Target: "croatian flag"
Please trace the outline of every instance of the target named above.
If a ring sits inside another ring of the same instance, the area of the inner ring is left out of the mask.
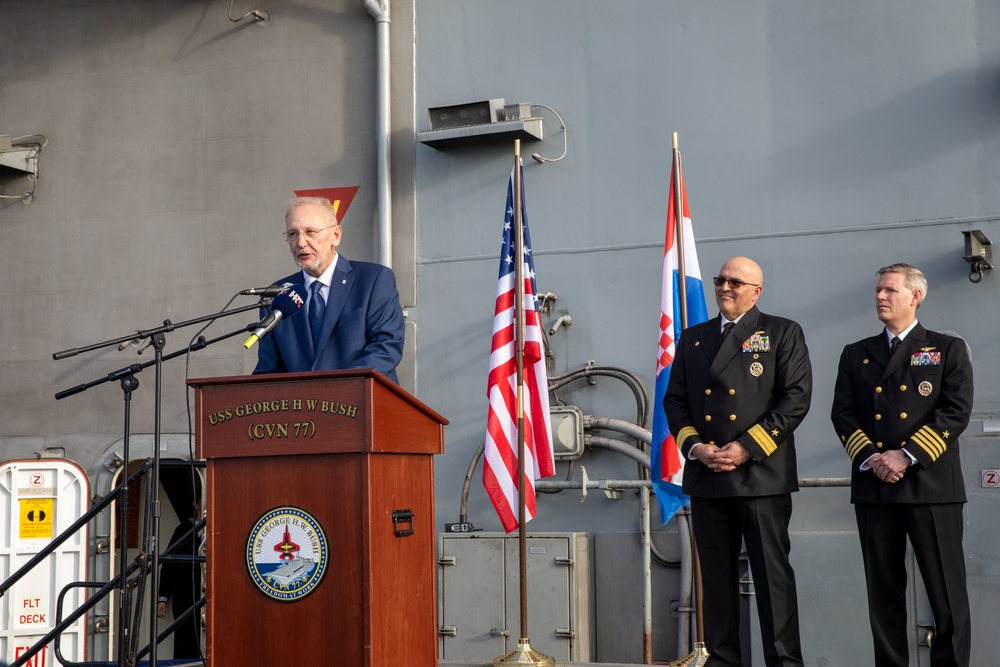
[[[525,522],[536,514],[534,480],[555,474],[543,340],[532,254],[523,194],[523,171],[519,165],[511,174],[508,189],[495,307],[488,384],[489,404],[484,467],[484,486],[507,533],[519,528],[519,491],[524,490]],[[522,262],[524,327],[522,389],[524,441],[524,478],[518,483],[518,396],[516,364],[515,263]],[[515,248],[514,183],[515,173],[521,180],[522,257],[517,258]]]
[[[684,463],[668,426],[663,406],[670,371],[682,325],[679,271],[677,207],[673,185],[676,173],[680,172],[679,155],[675,152],[668,203],[662,277],[660,328],[657,354],[652,436],[651,477],[663,525],[690,501],[681,488]],[[683,214],[680,227],[683,243],[687,314],[688,326],[706,321],[708,316],[682,173],[680,181]]]

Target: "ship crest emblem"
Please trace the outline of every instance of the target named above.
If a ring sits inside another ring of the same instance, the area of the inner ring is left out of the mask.
[[[246,563],[249,574],[256,588],[269,598],[284,602],[296,601],[310,594],[322,581],[328,565],[329,551],[327,538],[320,524],[311,514],[300,508],[291,506],[283,506],[272,509],[259,518],[251,530],[246,542]]]

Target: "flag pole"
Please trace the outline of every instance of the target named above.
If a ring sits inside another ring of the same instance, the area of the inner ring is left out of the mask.
[[[525,468],[523,353],[525,333],[523,257],[524,259],[522,205],[522,164],[520,152],[520,140],[515,140],[514,180],[515,296],[515,342],[517,434],[517,452],[518,528],[519,562],[520,630],[518,645],[513,651],[494,660],[494,665],[518,665],[555,666],[554,659],[532,649],[528,638],[526,541]]]
[[[681,156],[678,146],[678,132],[672,132],[673,172],[673,189],[675,208],[674,212],[675,230],[675,240],[678,256],[678,269],[679,301],[682,332],[688,327],[688,318],[684,240],[684,216],[685,204],[682,183]],[[709,654],[704,645],[703,601],[701,569],[694,532],[692,529],[691,535],[695,597],[696,640],[694,650],[685,657],[670,663],[670,667],[700,667],[706,664]]]
[[[672,186],[674,191],[675,213],[675,241],[677,249],[678,267],[679,298],[682,330],[688,327],[686,276],[684,245],[683,222],[684,207],[681,164],[681,156],[678,146],[678,132],[672,132],[672,148],[674,169]]]
[[[515,228],[515,347],[517,406],[518,460],[518,520],[520,599],[520,638],[528,637],[527,618],[526,574],[526,502],[524,490],[525,469],[524,465],[525,445],[524,422],[524,363],[523,359],[525,331],[524,310],[523,242],[522,191],[522,163],[520,153],[520,140],[515,140],[514,218]]]

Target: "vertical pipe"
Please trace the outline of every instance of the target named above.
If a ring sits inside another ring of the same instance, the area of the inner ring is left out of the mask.
[[[650,515],[650,487],[643,485],[641,489],[641,515],[642,549],[643,597],[643,664],[652,665],[652,603],[651,580],[651,538]]]
[[[687,516],[683,510],[676,515],[681,558],[680,559],[681,564],[679,577],[680,583],[680,591],[679,596],[681,609],[678,616],[677,653],[682,656],[690,653],[692,642],[692,630],[694,626],[691,622],[692,610],[693,567],[691,553],[691,547],[690,524]]]
[[[376,48],[377,52],[376,75],[376,137],[377,171],[378,263],[392,268],[392,232],[390,138],[391,127],[390,112],[391,108],[390,85],[390,31],[389,0],[362,0],[362,4],[376,20]]]

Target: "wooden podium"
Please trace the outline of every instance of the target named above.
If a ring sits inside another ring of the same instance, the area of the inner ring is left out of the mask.
[[[207,460],[207,666],[216,667],[342,665],[372,667],[437,667],[433,456],[443,452],[443,427],[447,421],[375,370],[226,377],[189,380],[195,390],[197,455]]]

